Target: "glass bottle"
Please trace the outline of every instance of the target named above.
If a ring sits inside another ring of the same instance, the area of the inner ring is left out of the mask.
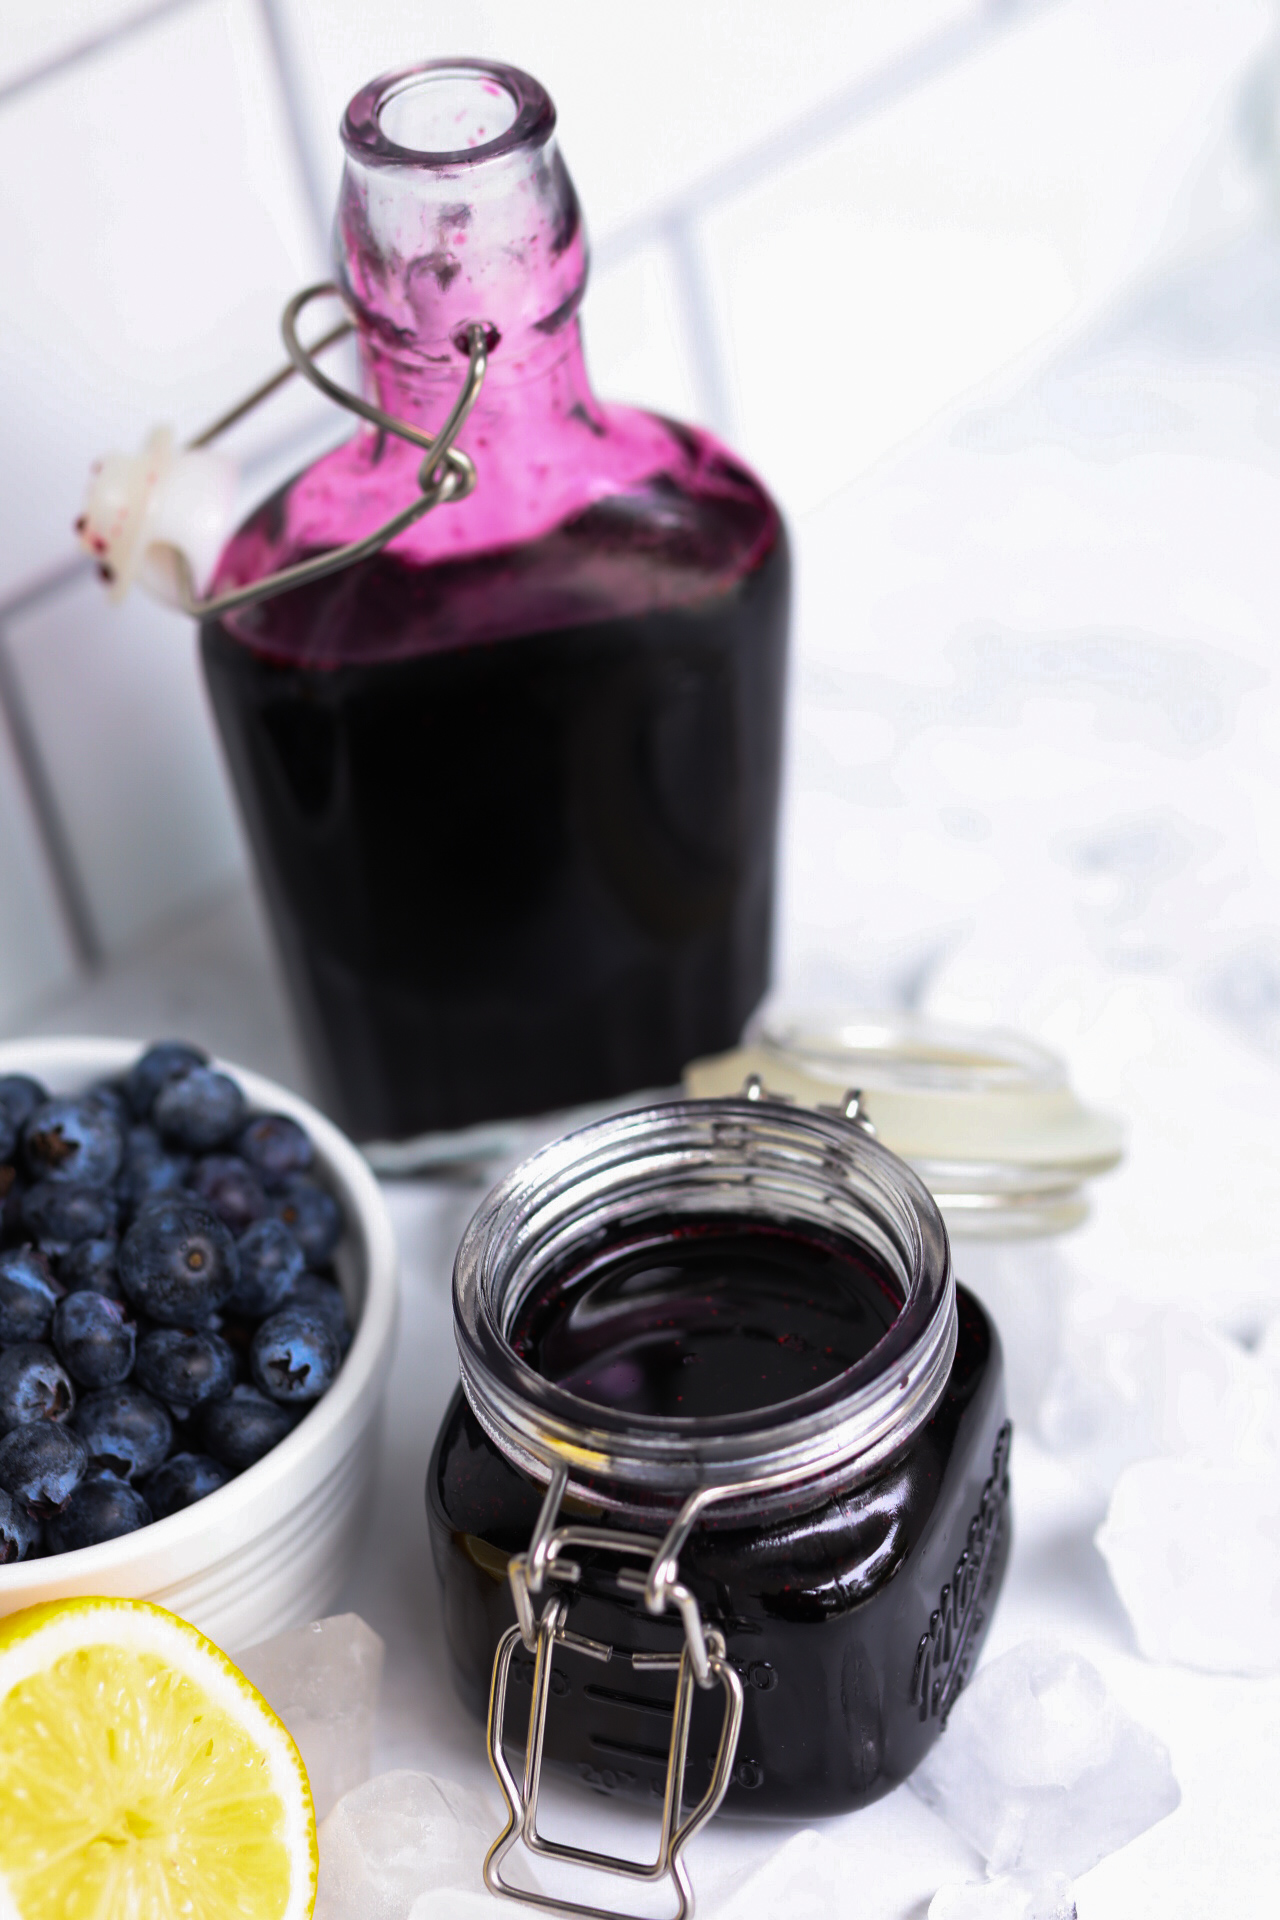
[[[352,100],[341,128],[346,158],[334,236],[339,280],[356,322],[366,387],[386,411],[430,431],[444,420],[466,371],[469,324],[482,323],[490,353],[482,391],[458,443],[479,475],[471,495],[429,514],[374,558],[204,626],[201,645],[209,688],[322,1098],[355,1137],[389,1139],[562,1107],[674,1081],[688,1058],[731,1044],[768,983],[789,591],[788,543],[776,507],[754,476],[705,432],[594,398],[584,368],[578,314],[588,262],[577,198],[554,139],[555,109],[538,82],[509,67],[470,61],[426,64],[373,82]],[[216,592],[367,534],[415,495],[418,451],[365,427],[262,504],[228,542],[212,581]]]

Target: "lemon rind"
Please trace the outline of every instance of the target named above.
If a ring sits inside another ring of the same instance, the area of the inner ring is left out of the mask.
[[[98,1643],[160,1657],[201,1687],[216,1705],[255,1738],[268,1758],[270,1785],[279,1795],[285,1814],[284,1843],[294,1870],[283,1920],[309,1920],[314,1908],[319,1873],[314,1808],[306,1769],[292,1736],[270,1705],[225,1653],[190,1623],[149,1601],[118,1598],[78,1598],[42,1603],[0,1619],[0,1702],[23,1680],[52,1666],[63,1656]],[[10,1892],[0,1874],[0,1920],[21,1920]],[[297,1871],[304,1860],[310,1871]]]

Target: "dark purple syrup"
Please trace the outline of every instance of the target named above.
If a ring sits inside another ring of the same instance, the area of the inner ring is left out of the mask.
[[[537,1373],[580,1398],[636,1415],[671,1419],[707,1419],[743,1413],[790,1401],[838,1378],[869,1353],[896,1318],[900,1302],[885,1274],[846,1240],[764,1222],[728,1219],[691,1222],[654,1221],[567,1271],[549,1273],[522,1303],[509,1336],[513,1348]]]
[[[737,1516],[700,1522],[680,1555],[681,1578],[695,1594],[705,1622],[718,1628],[744,1684],[744,1717],[726,1809],[744,1815],[808,1819],[861,1807],[904,1780],[942,1731],[951,1702],[977,1660],[1004,1572],[1010,1542],[1007,1472],[1009,1445],[998,1338],[982,1307],[960,1288],[956,1353],[947,1387],[931,1417],[889,1458],[832,1489],[803,1485],[747,1505]],[[654,1618],[616,1582],[617,1560],[574,1549],[582,1580],[566,1587],[570,1629],[614,1648],[607,1663],[556,1650],[546,1738],[547,1757],[595,1790],[661,1801],[674,1690],[671,1675],[636,1670],[631,1651],[679,1653],[682,1628],[673,1613]],[[482,1721],[496,1646],[514,1617],[507,1556],[526,1549],[544,1494],[497,1450],[459,1391],[445,1418],[428,1471],[427,1502],[433,1554],[442,1589],[444,1635],[458,1691]],[[716,1297],[708,1278],[718,1258],[738,1276],[736,1318],[775,1343],[815,1324],[776,1288],[782,1248],[745,1260],[740,1239],[725,1235],[718,1254],[685,1267],[684,1253],[667,1255],[690,1282],[687,1301]],[[888,1282],[824,1265],[792,1250],[798,1299],[818,1299],[824,1329],[836,1294],[858,1307],[845,1351],[863,1352],[886,1315]],[[726,1379],[728,1405],[755,1404],[757,1337],[723,1339],[700,1313],[695,1342],[726,1367],[745,1366],[741,1391]],[[705,1792],[719,1726],[720,1694],[695,1695],[686,1798]],[[524,1740],[533,1660],[519,1650],[512,1669],[506,1725],[510,1743]],[[608,1511],[589,1510],[593,1524],[629,1526],[661,1538],[671,1518],[670,1505],[613,1522]],[[552,1302],[521,1315],[543,1357],[558,1351]],[[659,1263],[637,1249],[641,1261],[601,1302],[610,1318],[636,1275],[644,1297]],[[610,1269],[606,1260],[594,1288],[562,1295],[561,1308],[580,1322],[572,1347],[584,1344],[585,1308]],[[613,1322],[618,1339],[584,1363],[582,1379],[610,1352],[636,1353],[622,1321]],[[696,1371],[682,1366],[656,1369],[660,1383]],[[770,1392],[794,1384],[795,1374],[780,1374]],[[648,1340],[641,1307],[633,1331]]]
[[[287,971],[324,1099],[357,1138],[396,1137],[576,1104],[675,1081],[689,1058],[733,1044],[768,983],[789,575],[786,538],[771,501],[749,474],[719,455],[704,455],[696,483],[661,475],[525,545],[421,567],[386,554],[203,630],[205,671]],[[228,554],[270,548],[284,495],[249,520]]]

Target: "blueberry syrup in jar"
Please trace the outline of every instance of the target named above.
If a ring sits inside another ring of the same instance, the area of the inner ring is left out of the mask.
[[[578,202],[554,141],[554,109],[539,84],[512,68],[439,62],[373,83],[352,101],[342,128],[347,157],[336,227],[337,272],[357,326],[366,383],[386,412],[431,432],[447,415],[467,367],[467,326],[483,321],[490,344],[485,383],[458,442],[479,476],[469,497],[428,514],[373,558],[204,626],[205,673],[307,1046],[327,1104],[357,1138],[395,1138],[672,1083],[690,1058],[731,1045],[767,985],[789,596],[789,551],[777,508],[757,479],[707,433],[594,397],[584,366],[578,316],[588,262]],[[416,496],[420,450],[366,428],[284,486],[245,522],[222,554],[212,586],[222,591],[366,535]]]
[[[540,1375],[583,1400],[652,1418],[711,1418],[776,1405],[835,1379],[868,1354],[895,1318],[899,1304],[888,1278],[848,1243],[764,1221],[715,1217],[691,1222],[678,1217],[654,1220],[564,1271],[552,1270],[522,1306],[510,1334],[513,1351]]]
[[[678,1102],[587,1129],[527,1163],[486,1202],[459,1250],[454,1299],[464,1384],[445,1418],[428,1471],[427,1504],[451,1667],[463,1699],[483,1714],[497,1645],[514,1616],[507,1561],[528,1548],[547,1479],[532,1463],[571,1451],[576,1462],[559,1518],[662,1536],[689,1490],[719,1477],[740,1491],[700,1519],[680,1554],[680,1573],[744,1683],[744,1714],[725,1811],[803,1819],[860,1807],[903,1781],[937,1736],[981,1646],[1008,1557],[1008,1447],[999,1340],[981,1305],[952,1279],[945,1228],[917,1176],[846,1123],[759,1102]],[[607,1666],[555,1649],[545,1757],[596,1789],[658,1801],[665,1782],[672,1676],[634,1669],[630,1652],[679,1652],[681,1624],[619,1589],[615,1562],[575,1548],[568,1627],[615,1648]],[[719,1695],[695,1694],[685,1802],[706,1790],[720,1722]],[[507,1742],[525,1738],[533,1659],[517,1648],[508,1698]]]

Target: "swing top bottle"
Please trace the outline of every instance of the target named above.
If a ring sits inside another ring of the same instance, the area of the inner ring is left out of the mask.
[[[789,585],[786,532],[757,479],[705,432],[594,398],[585,372],[578,315],[588,258],[577,198],[554,139],[555,111],[541,86],[517,70],[482,62],[431,63],[376,81],[353,98],[342,127],[347,158],[334,232],[339,280],[356,324],[366,387],[387,412],[432,431],[444,420],[466,370],[469,325],[484,324],[489,370],[459,443],[478,471],[471,495],[425,516],[376,557],[204,626],[206,674],[312,1065],[328,1106],[358,1138],[393,1138],[608,1097],[674,1080],[687,1059],[730,1044],[767,986]],[[226,546],[214,590],[246,582],[369,533],[414,495],[421,453],[401,440],[365,428],[264,502]]]

